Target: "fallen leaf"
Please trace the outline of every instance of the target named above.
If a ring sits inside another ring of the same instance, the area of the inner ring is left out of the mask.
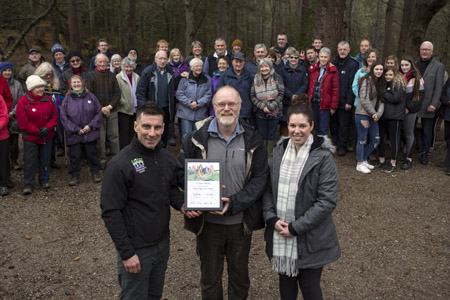
[[[426,229],[430,228],[430,225],[427,224],[425,227]]]
[[[76,261],[80,260],[80,257],[78,256],[76,257],[75,257],[74,261]]]
[[[27,235],[24,237],[28,240],[32,239],[31,238],[31,236]]]

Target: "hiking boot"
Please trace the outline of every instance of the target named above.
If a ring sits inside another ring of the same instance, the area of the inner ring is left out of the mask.
[[[100,183],[102,181],[102,177],[100,173],[100,171],[96,170],[98,171],[92,171],[92,178],[95,184],[96,183]]]
[[[78,184],[79,182],[79,175],[77,175],[73,174],[70,181],[69,182],[69,186],[74,186]]]
[[[50,184],[47,182],[42,183],[40,184],[42,189],[47,190],[50,188]]]
[[[6,187],[0,187],[0,195],[3,196],[7,196],[9,193],[8,188]]]
[[[407,159],[406,159],[404,163],[401,168],[403,170],[407,170],[411,168],[412,166],[412,161]]]
[[[347,151],[345,151],[347,150],[343,148],[339,148],[337,152],[337,155],[340,156],[345,156]]]
[[[420,158],[420,163],[423,165],[427,165],[428,163],[429,162],[427,153],[423,153]]]
[[[33,191],[33,189],[29,187],[25,187],[23,190],[23,194],[26,195],[31,195]]]

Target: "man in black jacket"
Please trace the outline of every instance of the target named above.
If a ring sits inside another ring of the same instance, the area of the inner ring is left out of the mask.
[[[222,200],[224,203],[222,211],[205,212],[193,211],[186,212],[185,228],[197,234],[197,247],[201,263],[201,286],[203,299],[223,299],[222,277],[224,257],[227,261],[228,271],[228,299],[246,299],[250,283],[248,272],[248,264],[252,230],[263,229],[261,197],[265,191],[269,180],[269,171],[267,161],[267,154],[262,139],[249,124],[238,120],[242,102],[238,93],[232,86],[224,86],[217,91],[213,99],[213,103],[216,117],[212,119],[207,119],[199,129],[186,138],[178,158],[178,184],[184,188],[184,162],[186,158],[207,159],[216,159],[222,162],[221,170],[224,188]]]
[[[341,41],[338,45],[338,55],[332,62],[337,68],[339,73],[340,91],[340,95],[338,109],[331,119],[330,130],[333,142],[337,147],[337,152],[339,156],[345,156],[347,150],[349,138],[351,140],[354,135],[351,130],[352,110],[355,97],[352,91],[352,84],[359,65],[357,61],[352,58],[350,54],[350,47],[349,43],[345,41]]]
[[[119,282],[122,288],[121,299],[161,299],[169,254],[169,232],[170,206],[183,212],[183,195],[177,187],[175,158],[160,144],[162,134],[164,130],[163,111],[153,102],[148,102],[137,111],[137,119],[134,126],[138,137],[133,139],[132,143],[123,149],[108,163],[105,171],[101,194],[101,201],[102,217],[118,252],[118,268]]]

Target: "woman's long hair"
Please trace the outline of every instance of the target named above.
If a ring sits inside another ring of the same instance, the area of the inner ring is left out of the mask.
[[[400,73],[399,72],[396,67],[392,66],[391,66],[384,69],[384,74],[389,71],[392,71],[394,75],[392,82],[392,88],[397,87],[404,89],[406,88],[407,83],[403,75]]]
[[[383,100],[382,94],[384,90],[384,80],[382,80],[382,76],[378,78],[375,75],[373,69],[374,71],[375,66],[382,65],[384,70],[384,64],[380,61],[376,61],[372,63],[372,64],[369,72],[358,80],[358,92],[360,95],[360,90],[363,82],[366,80],[367,82],[366,97],[370,91],[369,97],[370,99],[374,99],[374,98]]]
[[[52,89],[57,90],[59,90],[60,86],[60,82],[58,77],[56,74],[56,72],[51,64],[47,62],[42,62],[36,70],[35,69],[34,75],[38,75],[39,77],[45,81],[46,81],[44,78],[47,74],[52,73]]]
[[[411,72],[412,70],[415,74],[415,80],[413,90],[413,101],[419,101],[420,99],[420,88],[422,77],[421,73],[420,72],[417,68],[415,64],[410,56],[405,56],[400,60],[404,60],[409,62],[411,66]],[[404,75],[406,76],[406,74],[403,74],[403,73],[400,68],[400,72]]]
[[[66,96],[70,95],[73,92],[71,84],[72,84],[72,80],[77,78],[81,81],[82,85],[82,91],[86,91],[84,92],[89,93],[89,91],[86,87],[84,79],[82,78],[78,75],[74,75],[70,78],[69,83],[68,90],[66,94]]]

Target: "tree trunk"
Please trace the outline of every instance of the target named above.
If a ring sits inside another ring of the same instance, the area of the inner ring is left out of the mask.
[[[353,0],[346,0],[346,8],[344,16],[344,24],[345,40],[350,43],[352,35],[352,22],[353,4]]]
[[[227,1],[221,0],[217,0],[216,3],[217,26],[216,29],[217,35],[215,36],[225,39],[227,42],[227,25],[226,21],[227,11]]]
[[[377,1],[376,20],[375,27],[373,28],[374,30],[372,37],[373,37],[373,41],[371,41],[372,46],[373,48],[377,48],[381,41],[382,27],[382,23],[381,25],[382,19],[382,8],[383,0],[379,0]]]
[[[301,28],[301,32],[303,32],[302,43],[303,46],[307,45],[311,40],[312,38],[312,32],[313,30],[311,25],[313,24],[312,19],[312,12],[310,6],[310,1],[308,0],[302,0],[301,18],[300,20]]]
[[[92,35],[93,32],[93,29],[95,25],[94,23],[95,17],[94,0],[90,0],[88,1],[89,13],[89,31]]]
[[[420,44],[424,41],[425,34],[428,27],[433,17],[437,13],[447,4],[448,0],[416,0],[416,5],[414,11],[414,16],[407,39],[407,41],[404,49],[406,54],[415,56],[416,58],[419,51]]]
[[[327,1],[322,1],[321,5],[316,5],[314,20],[315,18],[315,35],[318,35],[322,37],[324,45],[328,46],[332,52],[333,57],[335,55],[338,43],[344,38],[344,26],[342,20],[346,9],[345,5],[345,1],[335,0],[325,0]]]
[[[136,1],[134,0],[129,0],[129,6],[128,25],[128,29],[127,27],[128,35],[128,45],[131,46],[135,46],[136,26],[135,15],[136,5]]]
[[[69,30],[70,34],[69,39],[69,48],[72,50],[81,49],[80,34],[78,21],[77,0],[70,0],[67,5],[68,19]]]
[[[259,26],[259,33],[257,36],[257,43],[264,43],[265,41],[265,24],[267,20],[265,19],[266,1],[267,0],[259,0],[260,6]]]
[[[384,33],[383,54],[382,52],[383,57],[386,57],[392,54],[391,51],[391,43],[393,42],[392,35],[392,25],[393,21],[395,4],[395,0],[389,0],[387,4],[386,12],[385,27]]]
[[[185,12],[185,17],[186,27],[184,31],[185,33],[185,47],[184,52],[186,57],[187,56],[189,52],[191,47],[191,43],[194,38],[193,33],[194,35],[194,13],[191,0],[184,0]]]
[[[237,5],[236,1],[238,0],[231,0],[230,3],[231,3],[230,12],[231,26],[231,30],[230,35],[232,39],[236,39],[238,38],[237,25],[238,27],[237,9]],[[241,50],[244,51],[244,49]],[[248,17],[247,20],[248,22]]]
[[[397,51],[397,56],[400,60],[401,58],[405,54],[405,50],[404,45],[406,44],[410,27],[412,18],[412,16],[416,0],[411,0],[407,1],[405,0],[404,3],[403,9],[403,13],[401,27],[398,44]]]

